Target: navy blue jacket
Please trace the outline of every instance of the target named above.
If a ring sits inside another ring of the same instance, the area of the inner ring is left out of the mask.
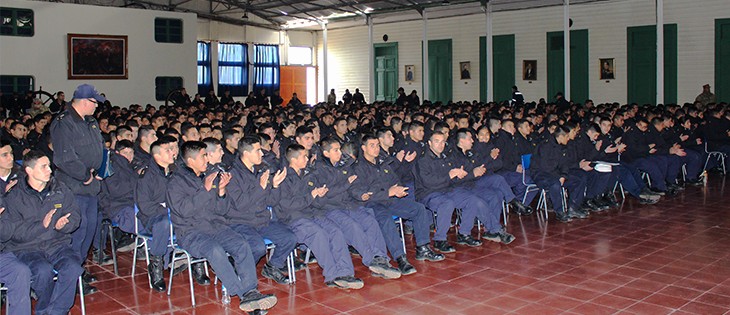
[[[291,167],[287,167],[287,176],[280,185],[278,189],[275,189],[279,201],[278,206],[274,207],[274,211],[278,219],[285,224],[291,223],[301,218],[310,218],[318,213],[313,205],[314,199],[312,196],[311,191],[316,188],[315,178],[309,169],[305,169],[301,170],[301,175],[297,174]]]
[[[649,144],[651,143],[647,133],[641,131],[635,127],[624,133],[622,137],[622,141],[627,145],[626,151],[621,155],[622,161],[631,162],[638,159],[650,156],[649,150],[650,152]]]
[[[260,166],[254,167],[254,172],[250,171],[240,160],[236,160],[230,170],[232,177],[231,181],[227,187],[227,194],[230,199],[231,208],[226,217],[228,224],[244,224],[255,227],[260,227],[267,226],[271,220],[271,214],[267,207],[276,203],[271,181],[268,184],[266,189],[262,189],[259,181],[266,168]]]
[[[498,135],[494,139],[495,146],[500,149],[500,156],[502,156],[503,168],[508,171],[516,171],[517,165],[521,164],[521,159],[515,138],[513,135],[503,130],[499,130]]]
[[[424,142],[420,141],[421,142],[415,141],[408,136],[404,141],[403,146],[400,150],[396,150],[394,154],[402,150],[407,154],[413,152],[417,152],[416,158],[411,162],[407,162],[404,157],[403,161],[398,161],[396,158],[396,162],[402,164],[395,170],[400,177],[403,183],[413,183],[415,179],[412,172],[413,166],[424,154],[428,150],[427,146]]]
[[[16,225],[12,224],[13,222],[9,221],[8,216],[6,211],[2,211],[4,212],[0,214],[0,254],[4,251],[6,244],[12,237],[15,232]],[[0,207],[5,207],[5,204],[1,194],[0,195]]]
[[[45,189],[39,192],[30,187],[25,179],[18,183],[5,197],[6,210],[3,216],[3,220],[7,219],[11,225],[15,226],[15,230],[7,244],[7,249],[14,252],[39,250],[49,254],[60,246],[72,244],[70,233],[78,228],[80,221],[80,217],[73,192],[64,184],[52,177]],[[59,218],[70,213],[69,222],[60,230],[55,230],[55,225]],[[51,209],[57,209],[47,229],[42,223],[45,216]]]
[[[416,199],[420,201],[425,199],[428,195],[434,192],[443,192],[451,190],[456,184],[464,181],[473,179],[473,173],[469,173],[469,175],[463,179],[458,179],[458,177],[450,178],[448,173],[452,168],[457,168],[449,158],[443,153],[438,156],[430,149],[415,163],[414,170],[416,194]]]
[[[8,177],[7,180],[2,180],[0,177],[0,195],[1,195],[5,194],[5,190],[8,183],[13,180],[18,180],[18,182],[21,182],[26,175],[25,175],[24,171],[22,171],[20,166],[15,163],[14,163],[13,167],[11,170],[11,172]]]
[[[230,208],[227,196],[219,197],[216,183],[211,190],[207,191],[204,186],[204,182],[205,172],[198,177],[188,166],[183,166],[176,170],[172,175],[168,184],[166,196],[167,205],[170,210],[170,217],[175,229],[175,233],[179,236],[183,236],[193,231],[207,232],[211,233],[217,231],[219,226],[226,223],[220,218],[226,215]]]
[[[126,207],[134,207],[134,193],[139,175],[133,168],[132,164],[124,157],[117,153],[112,153],[110,158],[114,167],[114,174],[103,181],[101,192],[99,198],[99,206],[109,219],[120,210]]]
[[[538,146],[536,152],[532,155],[531,168],[536,173],[544,173],[554,177],[567,177],[572,164],[569,157],[567,146],[559,144],[553,136],[552,138]]]
[[[486,143],[477,141],[473,145],[472,151],[476,156],[477,163],[484,164],[486,168],[487,174],[497,172],[503,169],[503,161],[501,149],[499,154],[495,160],[491,156],[491,152],[496,146],[491,142]],[[513,169],[508,171],[514,171]]]
[[[313,205],[319,209],[324,210],[338,210],[353,209],[357,208],[355,201],[350,194],[349,189],[353,186],[349,182],[348,178],[354,174],[350,168],[342,163],[338,163],[334,167],[331,163],[328,158],[322,157],[314,166],[312,170],[315,178],[315,183],[318,188],[326,184],[329,189],[328,193],[323,197],[315,199]]]
[[[51,124],[50,131],[54,152],[53,163],[57,168],[56,178],[67,185],[74,194],[96,196],[100,190],[100,181],[94,180],[88,185],[82,184],[90,178],[90,169],[97,169],[101,166],[103,158],[104,141],[99,130],[98,122],[92,116],[81,117],[70,105],[67,110],[57,116]]]
[[[358,176],[357,180],[353,182],[353,184],[349,191],[352,197],[356,200],[362,202],[362,195],[369,192],[373,193],[367,202],[386,202],[391,198],[388,194],[389,188],[396,184],[403,185],[398,175],[390,165],[377,158],[374,164],[368,161],[361,155],[352,167],[354,174]]]
[[[169,179],[173,172],[165,173],[164,169],[157,164],[153,159],[148,165],[137,181],[134,195],[134,199],[139,211],[137,216],[144,225],[147,225],[148,220],[154,217],[167,214],[166,201],[166,193]],[[174,167],[172,164],[170,168]]]
[[[153,159],[152,155],[149,153],[143,150],[139,145],[135,145],[134,150],[135,151],[134,158],[132,162],[134,168],[137,169],[142,168],[148,165]]]

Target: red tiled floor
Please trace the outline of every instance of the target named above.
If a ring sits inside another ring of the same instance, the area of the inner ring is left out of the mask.
[[[342,291],[324,286],[321,269],[315,264],[298,273],[296,285],[278,285],[260,277],[260,288],[264,293],[275,293],[280,301],[271,314],[444,314],[669,314],[730,314],[730,205],[725,204],[724,179],[712,174],[706,187],[689,187],[677,197],[664,200],[654,206],[644,206],[629,198],[621,209],[592,215],[590,219],[561,224],[552,219],[546,224],[535,216],[526,217],[510,216],[508,228],[518,239],[508,247],[490,241],[478,248],[457,246],[458,253],[448,254],[444,262],[430,263],[416,261],[413,256],[413,236],[406,237],[410,259],[419,272],[394,281],[371,277],[358,256],[354,260],[356,275],[366,282],[362,290]],[[149,290],[143,261],[137,263],[138,271],[136,277],[130,277],[131,253],[122,253],[120,257],[120,276],[114,276],[110,266],[100,267],[92,264],[90,268],[101,281],[96,284],[101,292],[87,297],[87,314],[240,314],[236,296],[228,307],[220,303],[220,286],[195,286],[197,307],[192,308],[186,275],[175,277],[171,296]],[[78,302],[71,314],[80,314]]]

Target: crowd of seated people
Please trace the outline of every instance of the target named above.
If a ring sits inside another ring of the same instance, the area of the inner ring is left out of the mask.
[[[394,280],[419,271],[406,257],[406,250],[414,250],[416,260],[438,262],[455,252],[482,245],[484,240],[508,245],[516,239],[503,223],[503,211],[523,216],[533,215],[537,196],[545,191],[545,206],[553,209],[556,222],[581,221],[620,205],[615,194],[617,186],[642,204],[655,204],[674,197],[685,187],[703,185],[707,170],[716,171],[725,167],[713,152],[730,153],[730,112],[726,103],[689,103],[682,105],[662,105],[570,103],[431,103],[402,93],[397,102],[366,103],[359,91],[343,96],[344,102],[306,106],[297,100],[271,108],[267,102],[237,102],[227,94],[221,103],[212,92],[205,101],[182,94],[173,106],[113,106],[108,102],[99,103],[94,114],[82,118],[97,125],[115,172],[100,182],[99,215],[116,223],[112,241],[123,251],[139,250],[134,241],[134,233],[149,235],[148,252],[136,255],[149,258],[148,271],[151,290],[166,291],[164,272],[170,262],[171,223],[178,243],[194,257],[206,259],[231,296],[239,296],[241,311],[269,309],[278,302],[273,294],[258,292],[256,263],[266,255],[265,238],[277,246],[259,273],[280,284],[290,283],[286,259],[295,248],[311,249],[310,262],[297,257],[294,270],[306,268],[306,263],[317,261],[328,287],[357,290],[367,284],[355,273],[351,252],[362,256],[361,262],[376,276]],[[95,280],[82,269],[87,253],[76,253],[71,233],[85,224],[69,188],[52,173],[60,163],[54,157],[54,145],[62,139],[51,139],[50,124],[76,109],[62,99],[54,101],[60,114],[37,110],[30,114],[14,114],[0,121],[0,178],[2,186],[0,217],[0,281],[6,285],[12,314],[30,313],[30,289],[35,293],[37,314],[62,314],[71,308],[77,279],[81,274],[88,284]],[[211,283],[204,263],[192,265],[193,279],[202,286]],[[92,257],[103,265],[111,262],[101,241],[94,241]],[[414,236],[415,249],[403,246],[398,228]],[[456,216],[460,222],[454,238],[448,238]],[[89,284],[82,289],[88,295],[97,291]],[[102,225],[92,222],[98,240]],[[484,226],[474,234],[473,221]],[[394,223],[394,217],[406,221],[401,227]]]

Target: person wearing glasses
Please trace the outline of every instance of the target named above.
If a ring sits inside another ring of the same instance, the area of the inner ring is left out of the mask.
[[[75,90],[70,106],[55,118],[50,127],[50,133],[54,150],[53,163],[56,167],[58,180],[68,186],[75,196],[75,202],[81,217],[79,228],[72,233],[72,247],[82,259],[87,256],[95,234],[100,224],[100,218],[98,214],[98,194],[100,190],[102,178],[97,175],[96,170],[102,163],[104,152],[104,143],[97,120],[93,116],[98,104],[106,102],[106,98],[97,92],[93,85],[82,84]],[[95,293],[98,289],[88,284],[95,281],[95,277],[88,272],[84,272],[84,278],[85,284],[83,289],[85,294]]]

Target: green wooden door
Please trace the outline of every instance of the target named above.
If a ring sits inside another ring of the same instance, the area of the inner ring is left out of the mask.
[[[656,28],[655,24],[647,26],[627,27],[627,79],[628,83],[627,90],[628,102],[642,104],[656,104]],[[676,102],[677,78],[677,31],[676,24],[664,25],[664,52],[665,56],[664,75],[665,103]]]
[[[589,98],[589,73],[588,75],[589,63],[588,57],[589,55],[588,30],[572,30],[570,36],[571,54],[570,58],[571,68],[571,92],[570,99],[578,103],[582,103]],[[557,32],[547,32],[547,100],[552,100],[557,92],[564,92],[565,87],[564,82],[564,40],[563,31]]]
[[[429,100],[433,102],[441,101],[445,103],[452,100],[453,94],[452,52],[452,39],[444,39],[442,40],[429,40],[428,45],[428,64]]]
[[[510,100],[512,96],[512,92],[511,88],[515,85],[515,37],[512,33],[511,35],[502,35],[493,37],[493,62],[494,70],[493,72],[494,82],[493,86],[494,90],[494,100],[498,102]]]
[[[488,85],[487,70],[487,65],[486,40],[486,36],[481,36],[479,39],[479,74],[479,79],[480,101],[485,103],[487,100],[487,91]]]
[[[730,72],[726,69],[730,69],[730,19],[717,19],[715,22],[715,35],[716,39],[715,48],[715,86],[714,88],[717,102],[730,102]]]
[[[390,43],[386,44],[374,44],[375,56],[375,71],[374,76],[375,80],[375,97],[377,101],[395,101],[397,96],[398,80],[398,48],[397,43]]]

